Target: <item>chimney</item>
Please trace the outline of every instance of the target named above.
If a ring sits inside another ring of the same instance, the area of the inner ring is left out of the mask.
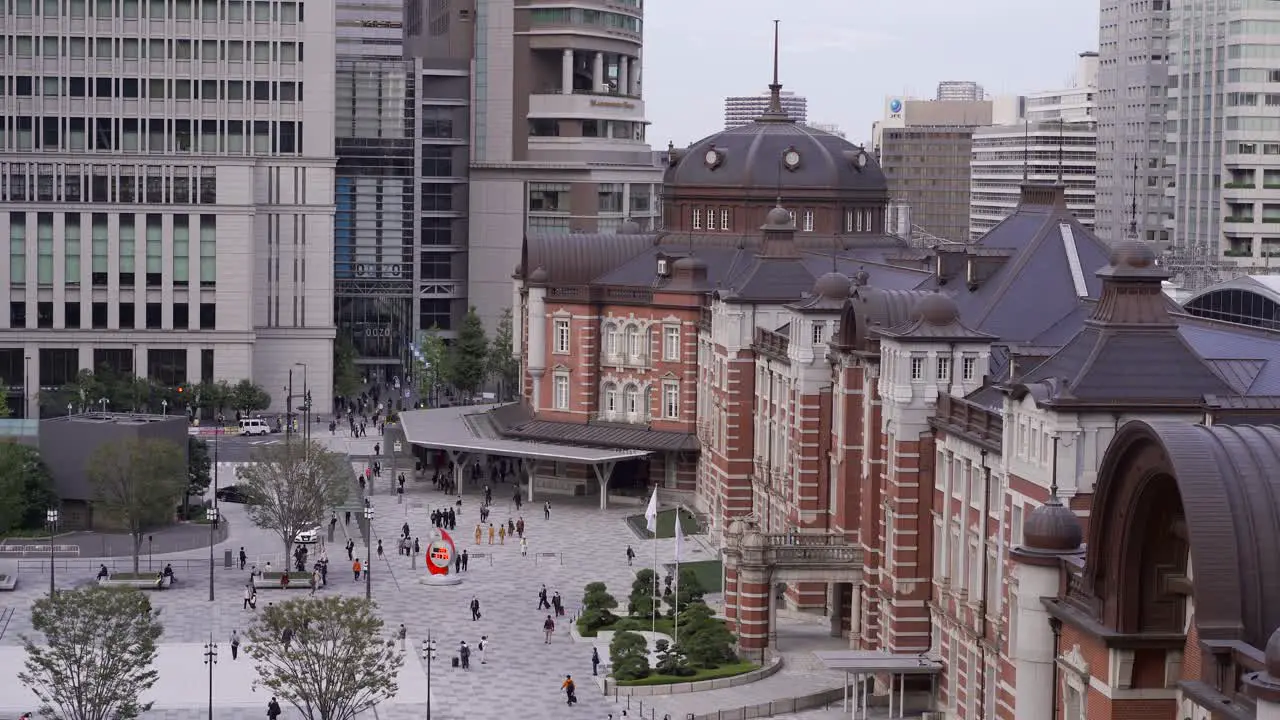
[[[1019,206],[1059,207],[1064,210],[1066,209],[1065,186],[1060,184],[1022,183]]]

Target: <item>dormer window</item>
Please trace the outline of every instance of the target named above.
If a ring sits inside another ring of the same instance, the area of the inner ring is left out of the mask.
[[[910,369],[911,375],[910,379],[913,381],[921,381],[925,379],[925,358],[921,356],[912,356],[910,359]]]
[[[660,277],[669,277],[670,273],[670,266],[669,259],[665,257],[657,257],[657,275]]]
[[[815,322],[811,329],[811,341],[813,345],[821,345],[825,340],[825,323],[819,322]]]
[[[702,208],[694,208],[692,211],[692,229],[699,230],[702,228]]]
[[[803,217],[803,232],[812,232],[814,228],[814,212],[811,210],[805,210]]]
[[[937,360],[937,380],[940,382],[945,382],[950,380],[952,361],[950,357],[939,357]]]
[[[973,356],[966,356],[962,358],[962,379],[965,381],[971,381],[975,379],[977,366],[977,358]]]

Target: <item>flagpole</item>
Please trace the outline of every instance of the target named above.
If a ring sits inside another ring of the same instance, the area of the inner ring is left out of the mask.
[[[673,615],[674,621],[673,644],[678,644],[679,638],[679,617],[680,567],[683,544],[683,530],[680,518],[680,507],[677,506],[675,513],[674,533],[676,537],[675,544],[675,565],[674,588],[675,600],[673,604]]]

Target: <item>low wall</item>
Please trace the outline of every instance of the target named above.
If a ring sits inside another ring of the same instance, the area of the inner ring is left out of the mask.
[[[611,678],[605,677],[604,682],[605,695],[643,697],[658,695],[670,695],[692,693],[736,687],[752,683],[769,677],[782,669],[783,663],[782,656],[772,658],[769,663],[758,669],[740,675],[709,680],[657,685],[637,685],[633,686],[619,685]]]
[[[789,714],[842,702],[844,697],[844,687],[820,691],[808,695],[771,701],[730,709],[725,709],[699,715],[689,714],[687,720],[747,720]]]

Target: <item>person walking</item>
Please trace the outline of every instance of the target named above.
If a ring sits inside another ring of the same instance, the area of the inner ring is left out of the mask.
[[[238,651],[240,644],[240,638],[237,630],[233,628],[230,639],[230,644],[233,662],[238,656]]]
[[[506,529],[504,525],[498,528],[499,545],[505,545]]]
[[[481,544],[482,540],[482,528],[481,524],[477,524],[475,530],[475,544]]]
[[[487,636],[482,635],[477,647],[481,664],[487,664],[486,657],[486,652],[488,645]]]
[[[598,652],[598,648],[593,647],[591,660],[593,676],[598,676],[598,670],[601,660]]]
[[[551,605],[548,601],[548,594],[544,583],[541,588],[538,594],[538,603],[537,610],[547,609],[551,609]]]
[[[467,573],[469,565],[469,552],[465,549],[461,552],[462,562],[462,571]]]
[[[488,532],[488,544],[493,546],[495,537],[495,529],[493,525],[489,523]]]
[[[241,571],[243,571],[245,567],[247,560],[247,555],[244,547],[242,546],[239,551],[239,566]]]
[[[564,682],[562,684],[562,688],[566,694],[567,704],[568,706],[572,706],[577,703],[576,692],[576,686],[570,675],[566,675]]]
[[[250,609],[250,605],[253,598],[253,586],[251,582],[245,586],[243,602],[243,609],[246,610]]]
[[[470,608],[473,621],[477,621],[481,618],[480,603],[477,597],[473,596],[470,604]]]
[[[310,580],[310,595],[314,596],[320,583],[320,573],[318,569],[316,569],[311,573]]]
[[[381,559],[384,555],[383,543],[380,538],[377,543],[376,551],[379,558]]]
[[[635,558],[636,554],[633,548],[629,544],[626,550],[626,554],[627,562],[628,566],[632,566]]]
[[[349,538],[345,546],[349,561],[354,561],[353,553],[355,546],[355,544],[353,540]]]
[[[400,643],[400,648],[402,652],[404,651],[406,646],[407,630],[404,624],[401,623],[398,630],[398,636]]]
[[[547,500],[544,504],[544,519],[549,520],[551,516],[551,503]]]
[[[354,581],[359,582],[362,571],[362,565],[359,559],[355,559],[352,566]]]
[[[551,615],[547,615],[543,625],[544,635],[544,644],[551,644],[551,640],[555,629],[555,623]]]
[[[461,669],[465,670],[469,670],[470,650],[469,646],[467,645],[465,641],[460,641],[459,656]]]
[[[520,538],[520,549],[522,557],[527,557],[528,545],[528,540],[525,538]]]
[[[276,720],[281,714],[281,709],[276,697],[273,696],[268,704],[267,713],[268,720]]]

